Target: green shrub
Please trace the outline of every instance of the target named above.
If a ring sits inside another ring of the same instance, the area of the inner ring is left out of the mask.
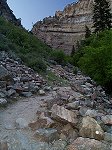
[[[91,37],[90,43],[86,46],[84,48],[84,55],[80,58],[78,63],[80,67],[84,72],[92,77],[98,83],[104,86],[109,89],[112,88],[112,30],[108,31],[105,31],[101,33],[97,36],[95,35]],[[108,88],[107,86],[108,84]]]
[[[78,67],[74,67],[73,69],[73,73],[76,75],[78,72]]]
[[[27,63],[29,66],[30,67],[37,71],[38,72],[45,72],[47,68],[45,61],[41,59],[37,58],[38,59],[32,59],[34,60],[29,59],[31,60]]]
[[[83,49],[79,49],[73,56],[72,59],[72,63],[74,66],[78,66],[78,62],[79,60],[83,55],[84,54]]]
[[[66,64],[66,56],[64,52],[60,50],[53,50],[50,54],[50,58],[55,61],[59,64],[63,64],[61,65]]]
[[[25,63],[37,71],[44,71],[46,70],[46,66],[44,61],[42,60],[46,60],[49,59],[50,53],[53,50],[47,46],[47,45],[43,43],[30,33],[26,31],[27,30],[21,28],[14,25],[9,22],[5,21],[4,19],[0,17],[0,50],[11,51],[15,52],[23,61]]]

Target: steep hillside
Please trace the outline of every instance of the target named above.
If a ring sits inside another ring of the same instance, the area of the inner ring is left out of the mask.
[[[48,17],[36,23],[33,27],[32,31],[34,35],[35,35],[41,40],[49,45],[54,48],[59,48],[64,50],[66,52],[64,53],[70,54],[74,45],[75,46],[78,40],[84,39],[85,33],[85,25],[87,25],[92,31],[91,26],[92,28],[92,16],[93,0],[79,0],[79,2],[70,4],[65,7],[63,11],[57,11],[53,17]]]
[[[14,24],[11,23],[6,21],[6,20],[0,17],[0,51],[7,51],[9,53],[14,53],[22,59],[24,63],[31,67],[37,71],[44,71],[46,68],[45,61],[48,58],[51,51],[51,47],[50,49],[46,44],[43,43],[35,37],[30,33],[29,33],[24,29],[14,25]]]
[[[15,24],[16,25],[21,26],[21,20],[20,19],[16,19],[15,14],[14,16],[13,12],[9,7],[7,3],[7,0],[0,0],[0,16],[4,17],[5,19]]]

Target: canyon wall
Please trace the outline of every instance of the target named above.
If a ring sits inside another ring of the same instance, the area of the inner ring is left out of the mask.
[[[16,19],[15,14],[14,16],[13,12],[9,7],[7,3],[7,0],[0,0],[0,16],[4,17],[6,20],[11,22],[15,24],[16,25],[21,26],[21,20],[20,19]]]
[[[79,2],[70,4],[65,7],[63,11],[57,11],[53,17],[48,17],[38,22],[34,25],[32,30],[33,34],[37,36],[37,37],[48,45],[56,49],[62,49],[66,52],[64,53],[70,54],[74,45],[75,46],[77,42],[84,38],[85,34],[85,25],[87,25],[90,29],[92,26],[92,16],[93,0],[80,0]]]
[[[40,21],[35,24],[34,25],[32,29],[33,34],[35,35],[41,40],[51,47],[55,49],[62,49],[66,52],[64,53],[70,54],[73,48],[73,46],[76,46],[77,41],[84,39],[85,35],[85,25],[89,27],[92,31],[92,28],[91,28],[93,24],[92,19],[93,11],[93,6],[94,0],[79,0],[77,3],[73,3],[66,6],[63,11],[56,11],[55,16],[51,17],[44,18],[43,21]],[[111,4],[112,6],[112,3]]]

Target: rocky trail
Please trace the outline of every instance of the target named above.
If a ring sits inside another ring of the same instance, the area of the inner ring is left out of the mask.
[[[12,58],[6,53],[2,52],[0,55],[0,150],[112,150],[112,98],[106,95],[102,87],[98,85],[89,77],[85,76],[79,71],[75,74],[73,74],[73,69],[71,66],[67,66],[63,67],[59,65],[50,65],[48,70],[54,73],[59,78],[68,82],[67,86],[60,85],[54,80],[52,86],[48,86],[48,84],[46,80],[42,78],[39,74],[35,73],[32,69],[22,64],[18,58]]]

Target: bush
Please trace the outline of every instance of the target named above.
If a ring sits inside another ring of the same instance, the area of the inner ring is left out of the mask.
[[[86,45],[84,48],[84,55],[80,58],[78,63],[80,67],[83,71],[94,79],[98,83],[104,86],[109,89],[111,89],[112,87],[112,30],[108,31],[105,31],[99,34],[98,35],[98,36],[94,35],[90,38],[92,39],[88,42],[90,42],[87,47]]]
[[[78,72],[78,67],[74,67],[73,69],[73,73],[76,75]]]
[[[78,62],[83,55],[84,54],[83,49],[79,49],[73,56],[72,59],[72,63],[74,66],[78,66]]]
[[[45,61],[41,59],[37,58],[37,59],[30,60],[28,63],[29,67],[30,67],[37,71],[38,72],[45,72],[47,68]]]
[[[66,56],[64,52],[60,50],[53,50],[50,54],[50,58],[55,61],[59,64],[63,64],[62,65],[66,64]]]

